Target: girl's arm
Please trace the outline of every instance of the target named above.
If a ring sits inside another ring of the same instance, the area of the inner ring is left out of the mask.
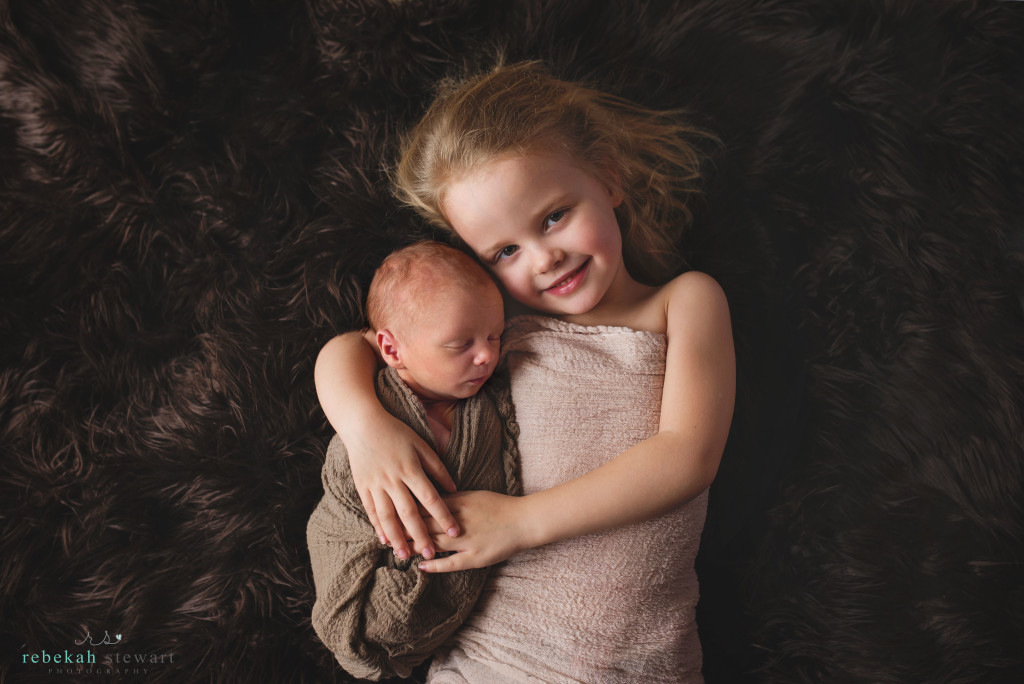
[[[428,571],[446,571],[483,566],[498,562],[521,550],[588,533],[605,530],[656,517],[696,497],[710,485],[718,469],[732,417],[735,391],[735,361],[728,305],[719,284],[702,273],[686,273],[670,283],[666,306],[668,347],[659,432],[587,474],[547,490],[516,498],[485,492],[467,492],[448,498],[449,506],[463,526],[459,539],[441,539],[435,534],[439,550],[460,552],[446,558],[425,562],[419,567]],[[431,524],[432,533],[441,529]]]
[[[382,542],[390,541],[399,558],[407,558],[410,554],[407,538],[411,538],[417,552],[429,558],[433,555],[434,548],[416,502],[420,502],[429,514],[450,534],[458,534],[457,523],[427,476],[428,472],[446,491],[455,492],[454,482],[433,450],[410,428],[387,412],[376,397],[374,381],[379,364],[373,341],[362,333],[353,332],[335,337],[324,346],[317,358],[314,375],[318,397],[325,414],[348,450],[353,480],[368,516]]]

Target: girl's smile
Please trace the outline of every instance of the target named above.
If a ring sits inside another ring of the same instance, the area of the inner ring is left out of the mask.
[[[581,168],[565,155],[545,152],[501,155],[447,184],[442,204],[452,227],[494,273],[512,297],[538,311],[571,316],[593,311],[609,293],[617,294],[633,282],[623,264],[621,235],[614,211],[621,201],[619,187],[607,184]]]
[[[569,274],[557,281],[550,287],[545,289],[544,292],[555,296],[561,296],[570,294],[576,290],[582,282],[586,274],[587,267],[591,261],[588,258],[581,266],[571,271]]]

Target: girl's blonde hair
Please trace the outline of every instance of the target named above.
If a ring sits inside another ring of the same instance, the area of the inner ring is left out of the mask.
[[[623,239],[624,261],[632,277],[653,284],[663,283],[677,275],[684,265],[680,250],[681,238],[692,217],[685,200],[695,189],[701,159],[686,138],[708,136],[677,121],[676,112],[649,110],[623,99],[553,77],[535,61],[499,67],[445,87],[402,143],[399,163],[392,173],[397,196],[437,227],[453,230],[442,210],[446,186],[501,154],[553,150],[569,155],[581,168],[609,186],[621,188],[623,200],[616,212]]]

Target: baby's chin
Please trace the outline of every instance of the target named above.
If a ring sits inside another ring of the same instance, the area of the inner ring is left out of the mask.
[[[476,395],[487,381],[487,379],[485,379],[478,383],[466,383],[461,386],[451,398],[454,399],[464,399]]]
[[[471,382],[455,383],[443,389],[424,388],[428,397],[436,401],[452,401],[466,399],[476,395],[485,384],[489,378],[489,376],[478,382]]]

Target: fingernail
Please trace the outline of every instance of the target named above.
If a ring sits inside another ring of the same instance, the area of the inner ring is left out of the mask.
[[[425,563],[421,563],[417,566],[419,570],[426,571],[427,568]]]
[[[380,539],[381,544],[386,546],[387,544],[388,546],[387,541],[384,535],[380,535],[379,539]]]
[[[407,551],[403,549],[399,551],[398,550],[397,554],[399,558],[403,560],[407,559],[409,555]]]
[[[433,558],[433,551],[431,548],[427,547],[422,550],[422,554],[424,558],[429,559]]]
[[[454,537],[458,536],[459,532],[458,527],[456,526],[451,526],[447,531],[448,536],[453,537]]]

